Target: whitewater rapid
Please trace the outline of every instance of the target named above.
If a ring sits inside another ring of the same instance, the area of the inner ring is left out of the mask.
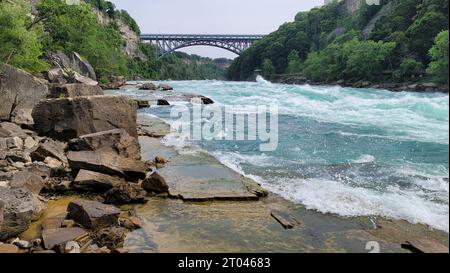
[[[344,216],[380,216],[406,220],[412,223],[418,223],[449,232],[449,184],[448,180],[449,112],[449,98],[447,94],[433,93],[390,92],[385,90],[344,88],[337,86],[281,85],[260,78],[258,82],[190,81],[167,82],[178,91],[201,94],[211,98],[219,105],[264,105],[277,104],[279,109],[279,126],[280,142],[277,151],[264,153],[258,151],[254,145],[243,142],[210,141],[190,142],[175,135],[170,135],[164,140],[166,144],[182,149],[201,149],[210,153],[227,166],[262,183],[264,187],[294,202],[300,203],[310,209],[325,213],[332,213]],[[160,117],[170,123],[169,109],[161,107],[152,108],[145,112]],[[143,91],[127,90],[121,94],[135,95]]]

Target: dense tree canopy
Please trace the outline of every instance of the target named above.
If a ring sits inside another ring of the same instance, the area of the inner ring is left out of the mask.
[[[14,1],[0,0],[0,62],[8,63],[32,72],[42,72],[48,68],[48,64],[43,60],[46,52],[59,50],[68,53],[75,51],[92,64],[100,81],[107,81],[111,75],[124,76],[130,78],[138,77],[152,79],[223,79],[225,75],[225,70],[229,64],[228,60],[220,60],[216,64],[215,60],[179,53],[173,54],[163,59],[157,59],[155,52],[155,48],[148,44],[141,44],[139,58],[131,58],[125,54],[125,41],[118,27],[124,23],[139,35],[140,30],[134,19],[125,11],[116,9],[112,2],[101,0],[82,0],[80,5],[69,5],[63,0],[40,0],[37,7],[38,13],[34,18],[30,16],[31,5],[29,0],[20,0]],[[106,25],[99,23],[94,9],[103,13],[111,18],[111,23]]]
[[[320,8],[315,8],[308,12],[301,12],[297,14],[294,22],[284,24],[276,32],[272,33],[254,45],[233,62],[228,73],[229,80],[248,80],[253,74],[255,69],[261,68],[269,59],[275,68],[274,74],[285,74],[302,73],[309,78],[316,81],[327,82],[339,80],[406,81],[420,80],[426,69],[430,64],[434,67],[426,70],[436,77],[438,70],[442,71],[446,64],[439,64],[435,56],[446,54],[437,49],[429,52],[435,42],[438,49],[438,41],[434,41],[438,34],[448,29],[448,0],[382,0],[380,5],[368,6],[364,1],[357,14],[349,14],[345,12],[345,4],[341,2],[335,2]],[[391,3],[382,11],[387,13],[378,20],[373,29],[368,35],[362,32],[372,19],[389,2]]]
[[[43,45],[41,40],[43,32],[39,26],[31,27],[31,18],[27,16],[30,9],[29,1],[25,0],[18,0],[13,3],[8,1],[0,1],[0,62],[7,63],[22,68],[26,69],[32,72],[39,72],[44,70],[48,67],[41,59]]]

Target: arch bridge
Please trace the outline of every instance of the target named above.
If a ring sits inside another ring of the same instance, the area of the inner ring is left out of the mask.
[[[159,51],[158,53],[159,57],[163,57],[179,49],[194,46],[211,46],[221,48],[240,55],[254,43],[262,39],[265,35],[232,35],[210,34],[141,34],[140,39],[145,42],[149,42],[158,47]]]

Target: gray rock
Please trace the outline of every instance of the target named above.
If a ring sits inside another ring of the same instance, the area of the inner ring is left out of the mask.
[[[109,249],[114,249],[118,248],[122,246],[124,241],[126,231],[124,228],[120,227],[107,227],[109,228],[104,228],[97,231],[94,236],[95,241],[98,246],[102,247],[106,247]]]
[[[18,137],[24,139],[28,136],[25,130],[24,131],[21,127],[14,123],[6,122],[1,122],[0,125],[0,138],[5,138]]]
[[[69,151],[67,156],[71,169],[75,171],[83,169],[115,176],[123,177],[130,181],[136,181],[140,179],[144,179],[146,176],[147,167],[144,162],[132,159],[122,157],[109,153],[102,153],[91,151],[83,151],[77,152]]]
[[[34,206],[34,202],[32,193],[25,189],[21,188],[13,188],[9,189],[0,187],[0,201],[4,203],[3,214],[3,222],[0,228],[0,240],[5,240],[12,237],[16,236],[21,233],[28,229],[33,215]]]
[[[68,56],[60,51],[55,52],[51,52],[47,54],[46,58],[48,62],[56,68],[60,68],[66,71],[75,71],[86,77],[88,77],[94,80],[97,80],[95,72],[92,66],[86,61],[77,53],[73,52]]]
[[[143,189],[144,189],[148,192],[162,193],[167,192],[169,191],[169,187],[166,182],[164,178],[157,172],[152,172],[154,173],[149,174],[143,181],[141,185]]]
[[[42,177],[28,171],[22,171],[15,174],[14,175],[10,184],[11,189],[12,188],[24,188],[36,195],[40,193],[40,192],[44,186],[44,182],[42,178]]]
[[[46,73],[46,77],[49,82],[52,83],[64,84],[67,83],[68,74],[61,68],[57,67],[50,70]]]
[[[102,96],[94,96],[90,97],[83,97],[71,98],[53,99],[41,101],[33,110],[33,117],[35,124],[35,130],[44,135],[52,137],[57,139],[68,140],[89,134],[121,128],[126,130],[131,136],[137,138],[136,113],[136,105],[124,97]]]
[[[61,244],[65,244],[67,242],[72,241],[79,237],[86,235],[87,235],[87,232],[83,229],[78,227],[74,227],[72,228],[67,228],[49,229],[43,230],[42,235],[43,242],[46,249],[52,249],[56,246]]]
[[[103,90],[97,85],[91,85],[80,83],[74,83],[72,84],[56,84],[51,86],[49,91],[50,93],[48,97],[51,98],[73,98],[83,96],[93,96],[104,95]]]
[[[145,202],[145,198],[147,194],[145,190],[143,190],[138,184],[124,183],[111,189],[105,193],[105,202],[109,204],[114,204],[119,205],[137,203],[141,203]]]
[[[158,88],[158,86],[153,83],[145,83],[138,89],[143,90],[157,90]]]
[[[52,140],[49,139],[43,143],[39,144],[39,145],[35,150],[30,153],[30,156],[33,161],[44,161],[47,157],[51,157],[57,159],[62,162],[67,164],[67,159],[65,155],[65,150],[67,146],[65,143]]]
[[[140,149],[140,145],[135,137],[131,137],[124,129],[116,129],[112,130],[96,133],[82,136],[69,142],[69,147],[71,151],[95,151],[102,152],[111,153],[128,158],[139,160],[141,159]]]
[[[117,208],[113,206],[104,204],[94,201],[80,199],[70,203],[67,210],[69,219],[72,219],[79,224],[83,226],[88,228],[95,229],[112,226],[118,225],[118,218],[121,211]]]
[[[24,141],[24,148],[30,150],[36,146],[37,144],[37,142],[31,137],[27,137]]]
[[[39,101],[47,96],[48,92],[48,88],[46,82],[37,78],[30,74],[24,71],[5,64],[0,64],[0,99],[1,103],[0,112],[0,120],[11,120],[11,114],[20,109],[32,109]]]
[[[76,189],[80,189],[82,190],[98,192],[102,193],[122,184],[127,183],[121,178],[120,178],[100,173],[86,170],[80,170],[73,183],[73,185]]]

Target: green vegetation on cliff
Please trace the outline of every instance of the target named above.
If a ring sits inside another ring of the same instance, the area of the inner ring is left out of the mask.
[[[78,5],[68,5],[64,0],[39,0],[34,14],[30,16],[31,6],[29,0],[22,0],[12,1],[0,0],[0,62],[5,62],[32,72],[42,72],[49,68],[44,59],[47,52],[59,50],[66,53],[75,51],[92,64],[100,81],[105,82],[112,76],[124,76],[130,79],[137,77],[148,79],[224,79],[227,65],[223,65],[207,58],[202,58],[185,54],[173,54],[163,59],[157,59],[155,52],[155,48],[148,44],[139,44],[138,36],[140,32],[139,27],[133,18],[125,11],[116,10],[115,6],[110,2],[102,0],[87,0]],[[125,52],[126,42],[120,29],[121,24],[125,24],[136,36],[136,52],[132,56]],[[99,12],[107,19],[108,23],[99,23]]]
[[[234,61],[229,70],[228,77],[233,80],[248,80],[256,69],[261,68],[264,75],[283,74],[302,74],[311,80],[321,82],[331,82],[339,80],[353,81],[366,80],[379,82],[412,81],[420,80],[427,70],[426,77],[448,83],[448,69],[441,56],[448,56],[448,5],[448,0],[383,0],[380,5],[367,5],[364,0],[355,14],[345,9],[347,1],[335,2],[320,8],[315,8],[308,12],[300,12],[296,17],[294,22],[284,24],[276,31],[255,44]]]

